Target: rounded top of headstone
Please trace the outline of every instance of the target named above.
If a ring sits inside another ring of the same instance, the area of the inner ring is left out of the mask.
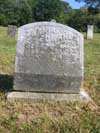
[[[25,25],[20,27],[20,29],[24,29],[23,30],[25,29],[26,30],[30,28],[38,27],[38,28],[42,26],[50,26],[50,28],[54,28],[52,27],[58,28],[62,28],[64,32],[65,31],[68,30],[69,31],[79,35],[79,36],[83,36],[81,33],[74,29],[70,27],[59,23],[51,22],[36,22],[34,23],[27,24]]]

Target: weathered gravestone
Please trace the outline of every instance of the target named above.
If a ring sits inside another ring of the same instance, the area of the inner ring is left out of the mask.
[[[55,22],[56,24],[56,20],[55,19],[51,19],[51,22]]]
[[[83,78],[83,35],[75,30],[67,26],[60,24],[52,22],[37,22],[39,23],[34,23],[23,26],[19,28],[18,37],[17,49],[16,56],[15,69],[14,86],[14,90],[16,91],[23,92],[29,92],[31,93],[30,97],[32,98],[32,93],[35,94],[35,98],[40,96],[41,97],[40,95],[45,96],[47,93],[47,98],[50,99],[59,99],[56,94],[60,95],[61,93],[62,95],[61,99],[63,99],[63,95],[65,100],[66,99],[67,93],[74,94],[79,94]],[[16,97],[16,92],[15,94],[13,93],[13,94],[8,96],[8,98],[15,97]],[[21,97],[20,93],[17,93],[17,94]],[[25,93],[22,94],[25,96]]]
[[[13,25],[8,25],[7,35],[11,37],[15,38],[16,36],[17,27]]]
[[[93,37],[93,30],[94,26],[92,25],[88,25],[87,30],[87,39],[91,39],[92,41]]]

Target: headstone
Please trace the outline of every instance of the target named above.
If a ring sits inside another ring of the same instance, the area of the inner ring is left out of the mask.
[[[17,51],[16,55],[15,72],[14,86],[14,90],[20,91],[37,92],[49,92],[70,93],[79,93],[83,77],[83,35],[71,28],[61,24],[50,22],[40,22],[36,23],[30,24],[20,27],[19,29],[18,36]]]
[[[16,36],[17,27],[13,25],[8,25],[7,35],[11,37],[15,38]]]
[[[15,68],[14,81],[14,92],[9,93],[7,96],[8,100],[16,100],[16,98],[18,102],[19,99],[24,100],[29,99],[28,101],[43,99],[54,100],[58,101],[59,100],[69,100],[67,101],[79,100],[81,96],[80,89],[82,84],[83,78],[84,69],[83,58],[83,35],[77,31],[67,26],[58,23],[50,22],[37,22],[39,23],[34,23],[25,25],[19,28],[18,34],[18,38],[16,54]]]
[[[51,22],[55,22],[56,24],[56,20],[54,19],[52,19]]]
[[[87,39],[91,39],[92,41],[93,37],[93,30],[94,26],[92,25],[88,25],[87,30]]]

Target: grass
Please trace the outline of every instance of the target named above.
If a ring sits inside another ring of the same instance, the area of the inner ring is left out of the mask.
[[[15,51],[15,47],[16,41],[15,40],[9,37],[7,37],[6,31],[7,29],[6,28],[0,27],[0,73],[11,74],[13,73],[14,65],[13,66],[14,62]]]
[[[89,41],[90,40],[85,40],[85,70],[84,75],[85,73],[84,82],[84,87],[91,97],[92,97],[93,101],[89,103],[85,104],[80,103],[76,102],[75,103],[59,102],[51,102],[43,101],[36,103],[31,104],[23,103],[11,103],[6,100],[5,97],[6,92],[13,88],[13,83],[14,62],[15,54],[15,48],[16,40],[9,37],[7,37],[6,32],[7,29],[3,27],[0,27],[0,133],[100,133],[100,106],[99,108],[100,102],[100,34],[95,34],[94,39],[95,40]]]
[[[84,85],[88,90],[91,96],[95,101],[97,103],[100,105],[100,34],[95,34],[94,36],[94,40],[90,41],[89,40],[85,40],[85,70],[84,73],[85,71],[84,83],[85,81]]]

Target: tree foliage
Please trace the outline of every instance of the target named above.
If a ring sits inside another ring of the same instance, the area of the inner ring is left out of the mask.
[[[77,0],[75,1],[81,2],[85,2],[88,6],[100,8],[100,0]]]
[[[4,25],[5,26],[9,24],[18,25],[18,26],[21,25],[25,24],[29,22],[32,22],[32,14],[31,9],[28,3],[26,2],[28,1],[22,0],[18,1],[14,0],[0,0],[0,25]]]
[[[90,18],[92,18],[92,23],[90,23],[94,25],[95,23],[95,16],[100,13],[100,0],[77,0],[75,1],[81,2],[81,1],[85,2],[88,8],[87,9],[89,17]]]
[[[68,2],[63,1],[61,2],[63,7],[64,12],[66,15],[70,13],[68,12],[72,9]]]
[[[51,19],[56,19],[57,22],[64,23],[66,22],[66,18],[68,14],[68,12],[70,8],[69,4],[66,2],[65,2],[58,0],[26,0],[0,0],[0,25],[8,26],[6,25],[11,24],[16,25],[18,26],[26,24],[31,22],[44,21],[51,21]]]
[[[63,1],[59,0],[21,0],[0,0],[0,25],[6,26],[9,24],[11,24],[19,26],[32,22],[43,21],[51,21],[52,19],[56,19],[57,22],[62,23],[69,26],[74,28],[79,31],[86,31],[87,29],[87,25],[90,24],[95,24],[95,30],[96,32],[100,32],[100,11],[99,13],[100,8],[88,5],[88,9],[86,8],[77,9],[77,10],[71,8],[68,2]],[[94,1],[96,2],[98,0],[88,0],[88,2],[90,1]],[[82,0],[75,0],[78,1],[84,1]],[[85,2],[87,1],[85,0],[84,0]]]
[[[95,27],[95,32],[100,32],[100,14],[97,14],[95,17],[95,18],[91,15],[89,15],[87,10],[77,9],[78,10],[72,9],[70,12],[69,16],[68,14],[68,20],[67,18],[66,24],[70,26],[71,27],[72,27],[81,32],[86,32],[87,30],[87,25],[92,25],[94,21]]]
[[[50,21],[52,19],[58,19],[58,18],[62,12],[62,4],[60,0],[52,0],[54,1],[50,0],[37,0],[37,3],[33,11],[33,17],[35,20],[36,21]]]
[[[20,0],[17,4],[17,11],[16,12],[19,19],[18,20],[18,24],[24,25],[25,24],[32,22],[32,11],[30,6],[26,0]]]

